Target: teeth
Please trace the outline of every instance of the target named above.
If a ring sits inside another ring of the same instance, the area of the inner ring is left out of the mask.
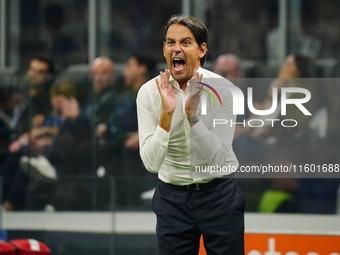
[[[179,60],[179,61],[183,59],[178,58],[174,58],[175,61]]]

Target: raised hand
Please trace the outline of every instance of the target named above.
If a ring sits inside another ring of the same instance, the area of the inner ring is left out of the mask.
[[[199,102],[200,102],[202,91],[202,90],[198,88],[202,88],[203,85],[200,83],[202,79],[203,75],[203,74],[198,73],[195,68],[193,75],[193,84],[191,84],[190,90],[190,94],[186,102],[185,109],[188,119],[189,117],[193,117],[196,114]]]
[[[160,71],[160,82],[157,78],[156,80],[157,86],[162,99],[163,112],[168,114],[172,114],[175,110],[176,106],[175,91],[174,87],[169,85],[170,72],[167,68],[164,73]]]
[[[166,69],[164,73],[162,71],[160,74],[160,80],[156,79],[157,86],[162,100],[162,113],[160,117],[159,126],[165,130],[165,131],[169,132],[171,125],[172,116],[176,108],[176,104],[175,91],[174,87],[170,85],[169,84],[170,73],[168,69]]]

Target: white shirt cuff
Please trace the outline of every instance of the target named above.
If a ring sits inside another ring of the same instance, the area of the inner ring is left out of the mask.
[[[170,138],[170,132],[165,131],[165,130],[158,125],[155,131],[154,136],[156,139],[157,143],[158,143],[162,146],[167,146]]]

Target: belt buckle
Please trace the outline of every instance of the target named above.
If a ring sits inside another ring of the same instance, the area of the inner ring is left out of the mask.
[[[193,183],[195,184],[187,185],[187,189],[190,190],[200,190],[199,185],[198,183]],[[191,189],[191,185],[194,185],[197,186]]]

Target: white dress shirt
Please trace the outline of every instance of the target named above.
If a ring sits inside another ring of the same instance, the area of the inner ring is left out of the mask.
[[[220,96],[224,106],[220,105],[215,95],[217,106],[213,101],[204,91],[202,95],[206,94],[207,98],[207,114],[201,116],[201,118],[194,126],[190,127],[185,110],[185,106],[187,99],[190,94],[190,87],[194,82],[190,80],[185,91],[180,88],[179,84],[170,77],[170,85],[175,87],[176,108],[172,117],[171,126],[169,133],[159,126],[160,117],[162,112],[162,103],[155,79],[160,77],[159,76],[147,82],[140,88],[137,98],[137,105],[140,151],[141,158],[147,170],[153,173],[158,173],[158,178],[164,182],[176,185],[188,185],[194,183],[203,183],[208,182],[217,177],[221,177],[230,173],[197,173],[197,166],[232,166],[235,170],[238,166],[238,162],[232,148],[232,144],[235,126],[229,125],[232,120],[234,124],[237,116],[232,114],[232,107],[233,97],[227,86],[235,86],[227,80],[216,74],[200,67],[197,71],[203,75],[202,82],[214,87]],[[213,126],[213,119],[223,119],[228,121],[228,124]],[[201,109],[201,101],[198,108]]]

